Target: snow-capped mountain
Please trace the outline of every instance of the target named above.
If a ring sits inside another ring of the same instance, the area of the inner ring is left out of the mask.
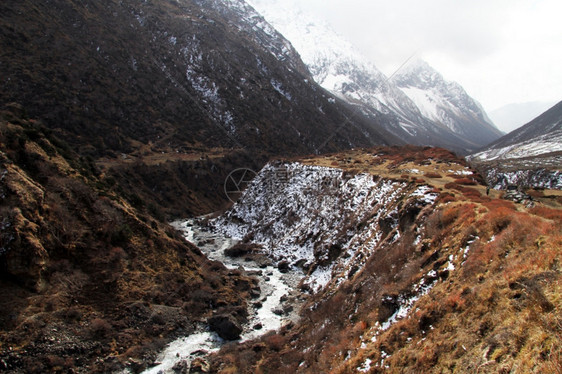
[[[392,81],[416,104],[425,117],[461,136],[467,141],[476,144],[485,144],[492,139],[496,139],[503,134],[494,126],[480,104],[469,96],[459,83],[446,81],[442,75],[422,60],[416,60],[397,73]]]
[[[170,153],[195,147],[220,147],[262,151],[274,154],[312,153],[321,147],[326,151],[379,144],[403,144],[372,120],[355,115],[347,103],[324,90],[317,84],[291,44],[244,0],[227,0],[156,2],[121,1],[90,9],[90,1],[75,7],[67,0],[58,0],[45,5],[31,15],[28,10],[29,2],[10,3],[0,16],[0,29],[6,37],[0,39],[0,48],[3,52],[0,76],[7,77],[0,93],[0,106],[13,102],[23,105],[30,115],[44,121],[48,127],[61,130],[70,144],[78,144],[96,157],[105,152],[110,155],[136,153],[138,144],[152,143],[156,151]],[[11,25],[21,25],[25,32],[17,33]],[[342,123],[349,124],[345,132],[339,131]],[[92,150],[92,138],[101,146]],[[51,48],[35,48],[47,44]]]
[[[321,86],[358,107],[361,112],[375,118],[383,116],[388,118],[385,129],[412,144],[444,146],[466,154],[500,137],[502,133],[491,123],[481,106],[471,98],[466,93],[458,84],[446,82],[439,74],[425,63],[421,62],[416,63],[402,73],[395,76],[390,79],[377,69],[374,63],[358,52],[351,43],[335,32],[326,22],[319,20],[299,9],[297,4],[289,1],[267,0],[248,0],[256,9],[293,44],[310,70],[314,78]]]

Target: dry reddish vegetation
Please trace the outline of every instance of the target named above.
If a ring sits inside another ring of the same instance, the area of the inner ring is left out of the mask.
[[[253,281],[239,271],[228,271],[222,264],[208,261],[197,248],[188,244],[169,226],[151,217],[147,206],[130,204],[131,198],[114,188],[114,183],[103,178],[92,162],[78,157],[39,123],[26,119],[21,112],[1,112],[0,117],[0,260],[0,371],[17,372],[113,372],[121,370],[127,365],[137,372],[153,360],[157,352],[167,341],[180,334],[189,334],[194,321],[210,316],[214,308],[242,320],[246,317],[246,296]]]
[[[436,209],[421,212],[412,227],[419,227],[422,237],[416,241],[414,232],[405,232],[397,242],[384,245],[368,261],[365,267],[336,290],[331,289],[314,297],[302,312],[300,322],[270,334],[257,341],[227,346],[214,358],[213,367],[217,372],[238,373],[353,373],[362,368],[369,372],[440,373],[458,372],[477,373],[562,373],[562,277],[560,268],[562,244],[562,210],[538,204],[529,210],[512,202],[483,196],[477,188],[482,189],[478,184],[469,187],[452,182],[442,193]],[[417,300],[407,317],[399,320],[383,331],[380,327],[399,307],[400,302],[411,297],[413,284],[432,284],[431,290]]]

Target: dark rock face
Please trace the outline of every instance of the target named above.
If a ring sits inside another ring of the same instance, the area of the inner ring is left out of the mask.
[[[240,325],[232,316],[226,315],[219,315],[211,317],[208,321],[210,327],[212,331],[216,332],[220,337],[226,340],[236,340],[240,338],[240,334],[242,333],[242,329]]]

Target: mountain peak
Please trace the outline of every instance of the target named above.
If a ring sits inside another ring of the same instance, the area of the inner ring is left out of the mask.
[[[280,1],[251,0],[257,10],[292,43],[307,65],[315,80],[323,87],[353,105],[359,107],[362,112],[374,118],[386,117],[390,119],[385,125],[386,130],[412,144],[441,146],[463,153],[467,153],[493,141],[502,135],[490,121],[480,105],[469,96],[460,85],[446,81],[438,72],[421,59],[416,59],[410,63],[390,80],[376,68],[375,64],[363,55],[347,40],[333,30],[326,22],[317,20],[293,3],[289,4]]]
[[[424,60],[418,57],[413,58],[398,71],[394,76],[400,76],[407,75],[422,71],[436,71]]]
[[[435,69],[426,62],[420,58],[416,58],[403,67],[400,71],[397,72],[393,78],[393,81],[399,86],[415,86],[420,88],[427,89],[440,85],[447,84],[449,85],[448,89],[452,88],[464,90],[456,82],[449,82]]]

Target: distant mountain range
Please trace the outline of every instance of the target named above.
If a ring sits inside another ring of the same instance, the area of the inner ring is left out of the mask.
[[[503,134],[493,124],[481,106],[465,92],[461,86],[453,82],[448,82],[436,71],[423,61],[415,61],[391,77],[387,77],[370,61],[359,53],[352,44],[339,35],[327,24],[302,11],[293,3],[285,1],[251,0],[256,9],[293,44],[307,65],[316,81],[326,89],[356,106],[356,110],[373,118],[379,118],[382,114],[391,120],[383,122],[385,129],[409,143],[420,145],[436,145],[445,147],[464,154],[469,153],[499,138]]]
[[[538,102],[515,103],[509,104],[488,112],[489,116],[497,127],[504,132],[508,133],[516,129],[529,122],[554,105],[556,102]]]

